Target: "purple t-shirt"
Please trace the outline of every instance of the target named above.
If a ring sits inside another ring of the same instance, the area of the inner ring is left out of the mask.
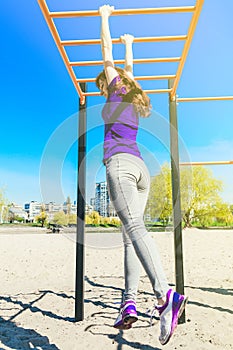
[[[120,76],[118,76],[113,79],[108,87],[109,94],[105,105],[102,111],[102,117],[105,123],[104,150],[104,157],[103,161],[118,153],[128,153],[136,156],[142,158],[136,142],[136,140],[138,129],[139,118],[136,112],[132,103],[123,102],[123,106],[121,103],[124,97],[119,95],[126,94],[126,90],[124,86],[118,89],[113,87],[121,80]],[[113,114],[117,107],[118,110],[114,116]],[[118,106],[121,104],[122,108]]]

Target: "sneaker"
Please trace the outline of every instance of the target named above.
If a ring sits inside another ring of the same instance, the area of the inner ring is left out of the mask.
[[[161,332],[159,338],[160,343],[163,345],[167,344],[171,337],[178,323],[178,320],[182,314],[186,305],[188,298],[175,292],[170,289],[167,293],[166,297],[166,301],[164,305],[162,306],[158,306],[154,307],[158,310],[160,317],[160,328]]]
[[[129,300],[127,301],[121,305],[119,314],[115,322],[114,323],[114,327],[118,329],[125,330],[129,329],[132,327],[132,323],[136,322],[138,319],[136,308],[136,304],[135,301],[131,300]]]

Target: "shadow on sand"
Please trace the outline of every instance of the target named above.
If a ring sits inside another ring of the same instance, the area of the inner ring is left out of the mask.
[[[47,336],[43,336],[34,330],[32,329],[27,329],[22,327],[18,325],[14,322],[9,320],[6,320],[0,317],[0,339],[1,343],[8,347],[10,349],[14,349],[21,350],[29,349],[52,350],[60,350],[55,344],[51,344]]]
[[[7,304],[5,310],[15,313],[7,318],[0,317],[0,342],[10,349],[15,349],[19,350],[24,349],[60,350],[55,344],[51,344],[47,336],[43,336],[33,329],[24,328],[16,323],[16,318],[27,310],[33,313],[40,313],[44,316],[55,319],[72,323],[75,323],[75,317],[63,316],[56,314],[52,311],[44,310],[34,304],[44,298],[46,295],[51,294],[59,298],[74,300],[74,291],[69,291],[70,295],[63,292],[57,292],[50,290],[42,290],[38,292],[29,294],[35,297],[31,302],[26,302],[19,299],[19,296],[23,297],[23,294],[12,296],[0,296],[0,301]],[[123,330],[116,334],[112,332],[112,322],[116,315],[119,309],[119,305],[115,305],[112,301],[104,300],[103,295],[104,291],[112,291],[112,293],[118,292],[123,293],[121,288],[99,283],[94,280],[99,278],[97,276],[93,279],[85,278],[87,284],[94,289],[90,291],[95,293],[95,298],[86,298],[83,303],[87,304],[89,303],[101,309],[88,316],[88,321],[83,331],[87,331],[94,335],[101,335],[110,339],[113,343],[117,344],[117,350],[122,350],[124,345],[133,349],[150,350],[160,350],[159,348],[153,347],[147,344],[142,344],[135,341],[130,341],[125,338]],[[206,292],[215,293],[225,295],[233,295],[233,290],[231,289],[200,287],[190,286],[186,286],[186,288],[202,290]],[[213,306],[190,300],[189,304],[200,307],[209,308],[222,312],[233,314],[233,310]],[[140,317],[145,319],[145,324],[138,328],[148,328],[149,323],[148,314],[138,312]],[[141,292],[141,298],[150,296],[153,294],[146,292]],[[97,317],[91,325],[89,321]],[[107,320],[111,320],[111,324],[107,324]],[[104,325],[105,331],[100,329]],[[19,310],[14,312],[16,306]],[[106,327],[110,329],[106,332]],[[17,341],[17,347],[14,346]],[[102,289],[98,292],[98,288]],[[100,330],[96,329],[97,326]]]

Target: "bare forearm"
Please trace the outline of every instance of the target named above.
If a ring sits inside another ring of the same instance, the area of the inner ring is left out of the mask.
[[[130,76],[133,77],[133,50],[132,46],[134,38],[132,35],[128,34],[124,34],[121,38],[122,43],[125,44],[125,68],[126,72],[130,73]]]
[[[114,7],[109,5],[104,5],[99,8],[99,13],[101,17],[101,46],[104,65],[105,74],[106,74],[107,83],[110,84],[110,83],[118,74],[114,67],[114,64],[112,52],[112,41],[109,26],[109,17],[112,13],[114,9]]]
[[[113,61],[112,48],[112,42],[109,27],[109,18],[106,16],[102,16],[101,33],[101,44],[102,54],[104,62],[111,61]]]
[[[125,48],[125,67],[126,71],[131,72],[133,75],[133,56],[132,43],[126,43]]]

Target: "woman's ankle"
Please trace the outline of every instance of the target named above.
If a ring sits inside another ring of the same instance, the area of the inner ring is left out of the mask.
[[[166,300],[166,298],[164,297],[160,298],[158,298],[157,301],[157,305],[162,306],[165,304]]]

